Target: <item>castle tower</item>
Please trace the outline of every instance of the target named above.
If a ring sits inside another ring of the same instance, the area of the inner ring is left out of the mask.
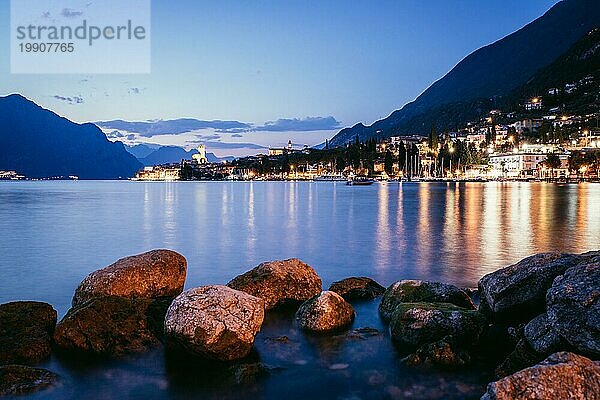
[[[197,148],[198,153],[197,154],[193,154],[192,157],[195,162],[199,164],[204,164],[208,162],[208,161],[206,157],[206,149],[204,144],[200,144]]]

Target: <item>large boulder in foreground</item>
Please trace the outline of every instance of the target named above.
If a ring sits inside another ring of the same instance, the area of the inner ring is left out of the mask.
[[[585,357],[566,352],[560,352],[551,355],[540,363],[532,367],[522,370],[500,380],[489,384],[486,392],[481,399],[486,400],[533,399],[541,400],[572,399],[588,400],[600,398],[600,366]]]
[[[329,291],[335,292],[343,297],[346,301],[359,300],[372,300],[384,294],[385,288],[372,279],[367,277],[350,277],[333,283],[330,287]]]
[[[547,310],[548,320],[552,328],[556,332],[581,353],[595,357],[600,356],[600,258],[568,269],[563,275],[556,278],[547,294]]]
[[[564,342],[558,333],[554,330],[550,324],[546,312],[533,319],[524,326],[524,338],[535,352],[540,355],[545,356],[560,350],[564,346]]]
[[[31,394],[53,386],[57,381],[57,375],[47,370],[39,368],[35,368],[21,365],[6,365],[0,367],[0,396],[17,396]]]
[[[67,352],[102,356],[119,356],[131,353],[142,352],[157,346],[161,343],[158,338],[161,334],[165,312],[170,302],[170,298],[162,300],[135,298],[131,299],[121,297],[111,296],[91,299],[77,307],[70,309],[56,327],[54,334],[54,341],[60,349]]]
[[[243,274],[236,277],[227,284],[231,288],[242,291],[264,300],[266,309],[270,309],[290,303],[300,303],[320,294],[323,285],[320,278],[312,267],[296,258],[286,260],[266,262]]]
[[[337,293],[330,291],[326,291],[317,296],[308,300],[301,305],[296,314],[296,319],[301,329],[313,332],[327,332],[345,327],[352,323],[355,316],[355,312],[352,306],[348,303]]]
[[[168,344],[176,348],[180,348],[192,353],[209,358],[221,360],[231,360],[245,357],[250,351],[253,345],[255,336],[259,331],[264,319],[264,302],[260,299],[243,292],[225,286],[215,285],[210,285],[187,290],[177,297],[169,307],[165,319],[165,333]]]
[[[110,296],[150,298],[174,297],[182,292],[186,278],[187,262],[183,256],[176,252],[169,250],[154,250],[140,254],[120,259],[108,267],[93,272],[84,279],[76,290],[71,305],[75,307],[84,303],[92,298]]]
[[[394,283],[386,289],[379,307],[379,311],[381,316],[384,321],[389,321],[398,304],[403,303],[449,303],[462,308],[471,309],[476,308],[471,299],[465,291],[453,285],[438,282],[434,282],[415,280],[403,280]]]
[[[0,364],[35,364],[49,357],[51,350],[51,338],[57,319],[57,313],[50,304],[30,301],[19,301],[0,305]]]
[[[582,259],[577,255],[554,253],[543,253],[528,257],[513,265],[500,269],[481,278],[478,285],[480,300],[480,310],[489,318],[495,321],[526,321],[545,311],[545,301],[546,293],[552,284],[554,278],[562,274],[569,268],[579,263]]]
[[[451,335],[458,343],[462,342],[474,344],[478,342],[480,336],[486,329],[488,325],[483,315],[475,310],[468,310],[449,303],[401,303],[396,306],[390,324],[390,332],[393,339],[400,344],[410,346],[419,346],[440,340]]]

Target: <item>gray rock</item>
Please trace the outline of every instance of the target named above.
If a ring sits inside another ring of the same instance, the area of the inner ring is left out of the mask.
[[[343,297],[346,301],[359,300],[372,300],[384,294],[385,288],[372,279],[365,277],[351,277],[335,282],[330,286],[329,290],[337,293]]]
[[[440,340],[447,336],[451,335],[459,342],[477,343],[480,336],[487,329],[487,323],[484,317],[477,310],[468,310],[449,303],[399,303],[394,311],[390,324],[390,330],[392,338],[403,345],[414,346],[419,346]]]
[[[45,303],[29,301],[20,301],[0,304],[0,364],[34,364],[44,360],[50,355],[52,333],[55,327],[58,315],[51,305]]]
[[[518,341],[513,351],[507,355],[500,365],[496,366],[495,373],[498,378],[505,377],[518,371],[531,366],[541,361],[545,356],[537,353],[530,345],[527,340],[523,338]]]
[[[326,291],[317,296],[308,300],[301,305],[296,314],[296,319],[300,328],[304,330],[315,332],[325,332],[330,331],[348,326],[355,319],[355,312],[352,306],[348,303],[337,293],[330,291]]]
[[[151,298],[174,297],[182,292],[186,278],[187,262],[183,256],[171,250],[154,250],[145,253],[120,259],[111,265],[88,275],[80,284],[76,290],[72,302],[72,306],[76,307],[95,297],[116,296],[134,298]]]
[[[538,316],[525,325],[523,333],[527,341],[533,350],[540,355],[545,356],[560,350],[564,350],[564,345],[561,337],[557,334],[549,323],[546,313],[543,313]]]
[[[532,367],[522,370],[500,380],[489,384],[486,392],[480,400],[498,400],[529,399],[544,400],[567,399],[591,400],[600,398],[600,367],[587,358],[569,352],[560,352],[551,355],[540,363]]]
[[[176,298],[169,307],[165,319],[165,332],[167,343],[173,346],[204,357],[222,360],[231,360],[245,357],[250,351],[253,345],[255,336],[260,329],[264,318],[264,302],[260,299],[243,292],[224,286],[212,285],[195,288],[184,292]]]
[[[527,321],[545,311],[545,294],[552,284],[554,278],[562,274],[569,268],[579,263],[582,259],[576,255],[553,253],[543,253],[526,258],[515,264],[484,276],[479,282],[480,305],[479,309],[489,318],[495,321],[507,321],[514,322]]]
[[[598,357],[600,353],[600,258],[596,258],[567,270],[564,274],[556,278],[547,294],[547,310],[548,320],[554,331],[562,337],[582,354]]]
[[[266,309],[270,309],[290,303],[301,303],[315,296],[319,295],[322,289],[322,282],[314,269],[304,262],[294,258],[286,260],[266,262],[243,274],[236,277],[227,284],[231,288],[242,291],[264,300]]]
[[[468,309],[474,309],[476,308],[471,299],[463,290],[453,285],[436,282],[423,281],[417,280],[403,280],[394,283],[385,290],[383,297],[379,306],[379,311],[381,316],[384,321],[389,321],[397,305],[401,303],[417,303],[421,302],[432,303],[448,303]]]
[[[113,296],[106,297],[94,298],[70,310],[56,327],[54,334],[54,341],[61,350],[73,353],[81,353],[106,356],[119,356],[131,353],[142,352],[160,345],[159,337],[162,330],[162,323],[170,299],[164,301],[138,298],[134,299]]]
[[[57,375],[47,370],[39,368],[35,368],[21,365],[6,365],[0,367],[0,396],[15,396],[31,394],[48,388],[54,385],[58,379]]]

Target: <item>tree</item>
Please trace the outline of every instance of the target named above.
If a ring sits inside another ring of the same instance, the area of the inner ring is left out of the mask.
[[[554,175],[554,169],[559,168],[560,168],[561,164],[561,161],[558,155],[554,153],[549,153],[546,158],[545,162],[544,163],[551,171],[551,176],[553,179]]]
[[[398,157],[399,169],[404,171],[404,167],[406,163],[407,157],[407,151],[403,141],[401,141],[398,148],[398,153],[399,153]]]
[[[393,171],[393,160],[391,152],[388,149],[385,154],[384,162],[384,166],[385,172],[389,175],[391,175]]]
[[[428,143],[428,147],[433,151],[437,151],[438,145],[438,137],[435,124],[433,124],[431,130],[429,134]]]

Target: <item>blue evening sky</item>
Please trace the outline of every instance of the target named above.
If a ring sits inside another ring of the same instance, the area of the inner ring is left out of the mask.
[[[0,95],[19,92],[47,108],[78,122],[118,119],[131,120],[189,118],[234,120],[258,125],[284,118],[333,117],[344,127],[361,122],[369,124],[412,100],[472,51],[501,38],[540,16],[554,4],[556,0],[451,0],[340,1],[323,0],[283,1],[209,1],[177,0],[152,2],[152,73],[144,75],[10,75],[9,38],[10,0],[0,0]],[[335,133],[337,128],[316,131],[260,132],[223,137],[223,141],[249,141],[262,144],[287,142],[287,136],[298,143],[314,144]],[[81,102],[58,100],[80,96]],[[180,137],[172,143],[184,144]],[[160,138],[166,144],[170,138]]]

